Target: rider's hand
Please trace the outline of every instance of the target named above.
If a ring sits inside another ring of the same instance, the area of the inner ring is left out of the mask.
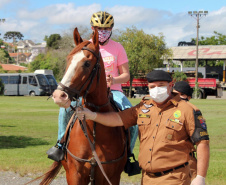
[[[196,178],[195,177],[191,183],[191,185],[205,185],[205,178],[199,175],[197,175]]]
[[[114,79],[111,75],[107,75],[106,78],[108,88],[109,87],[114,84]]]
[[[77,108],[76,111],[76,115],[78,116],[79,120],[83,120],[85,118],[87,120],[95,120],[96,116],[97,116],[96,112],[93,112],[86,108],[83,108],[83,110],[79,108]]]

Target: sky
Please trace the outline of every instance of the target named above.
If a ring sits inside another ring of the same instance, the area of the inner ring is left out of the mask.
[[[93,13],[101,10],[106,11],[113,15],[115,23],[114,29],[124,30],[128,27],[136,26],[137,29],[142,29],[145,33],[150,34],[159,35],[160,32],[164,35],[166,44],[168,47],[177,46],[178,42],[183,41],[190,42],[192,38],[196,38],[197,33],[197,18],[188,15],[188,11],[208,11],[207,15],[200,18],[199,36],[209,37],[213,36],[215,31],[226,35],[226,0],[98,0],[94,1],[88,0],[13,0],[0,0],[0,19],[7,19],[4,23],[0,22],[0,39],[8,31],[20,31],[24,36],[23,40],[27,39],[32,40],[36,43],[44,42],[45,35],[49,36],[53,34],[57,33],[62,35],[73,28],[83,26],[90,28],[90,18]]]

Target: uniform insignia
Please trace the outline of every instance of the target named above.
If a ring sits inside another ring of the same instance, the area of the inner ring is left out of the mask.
[[[172,135],[170,134],[168,134],[167,137],[168,140],[171,140],[172,139]]]
[[[181,125],[183,125],[183,123],[182,123],[177,119],[170,119],[170,121],[177,123]]]
[[[204,136],[208,135],[208,133],[204,131],[202,132],[200,132],[200,136]]]
[[[150,118],[150,115],[144,114],[139,114],[139,118]]]
[[[205,120],[202,116],[198,116],[198,119],[201,125],[204,130],[207,130],[207,126],[206,125]]]
[[[147,108],[149,108],[153,106],[153,104],[148,105],[146,104],[143,105]]]
[[[173,114],[175,118],[179,118],[181,115],[181,111],[180,110],[176,110]]]
[[[151,110],[147,109],[142,109],[142,112],[145,113],[149,112]]]

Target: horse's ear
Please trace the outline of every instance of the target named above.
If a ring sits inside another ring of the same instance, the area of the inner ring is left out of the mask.
[[[77,28],[77,26],[74,30],[73,37],[74,35],[74,41],[76,45],[77,45],[83,42],[82,38],[81,38]]]
[[[94,33],[92,39],[94,45],[97,51],[99,52],[99,40],[98,31],[95,27]]]

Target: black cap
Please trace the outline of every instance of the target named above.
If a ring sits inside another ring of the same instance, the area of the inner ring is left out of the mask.
[[[192,96],[192,90],[190,86],[187,82],[183,81],[180,81],[175,83],[174,88],[175,90],[188,96]]]
[[[158,81],[164,81],[171,82],[172,80],[172,79],[169,73],[162,70],[154,70],[150,72],[146,75],[146,77],[149,83],[151,82]]]

